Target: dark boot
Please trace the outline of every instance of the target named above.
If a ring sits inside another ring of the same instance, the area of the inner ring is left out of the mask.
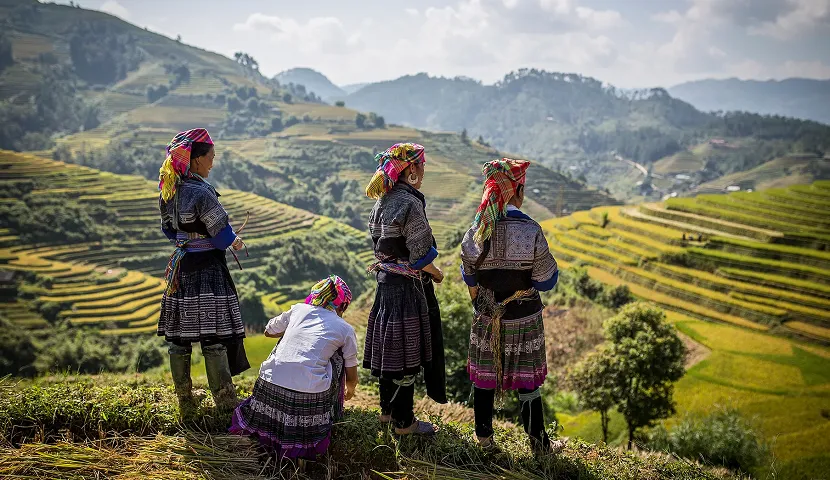
[[[197,400],[193,397],[192,390],[192,382],[190,374],[191,362],[191,347],[172,344],[169,347],[169,357],[171,373],[179,405],[181,418],[187,418],[194,412],[198,405]]]
[[[226,347],[222,344],[215,344],[202,347],[202,352],[205,362],[206,373],[208,378],[208,384],[215,401],[217,408],[231,410],[237,406],[238,402],[235,389],[232,380]]]

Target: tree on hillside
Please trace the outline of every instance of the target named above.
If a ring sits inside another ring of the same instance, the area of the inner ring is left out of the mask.
[[[335,101],[335,106],[340,107],[345,107],[345,102],[343,101],[337,101],[336,103]]]
[[[0,31],[0,72],[6,68],[14,63],[12,52],[12,44],[10,40],[4,31]]]
[[[355,123],[357,127],[362,129],[365,128],[366,124],[367,116],[361,113],[357,113],[355,119]]]
[[[591,353],[573,368],[569,376],[569,382],[572,387],[578,393],[580,401],[585,408],[599,412],[601,416],[601,423],[603,442],[608,443],[609,410],[615,405],[614,378],[616,372],[613,358],[608,350],[602,348]]]
[[[283,103],[290,104],[292,103],[292,95],[288,93],[285,93],[282,98]]]
[[[259,66],[258,62],[254,58],[248,54],[243,52],[237,52],[234,54],[234,58],[238,64],[242,67],[244,71],[249,73],[258,72]]]
[[[673,382],[679,380],[685,372],[684,361],[686,350],[674,327],[666,322],[665,315],[660,309],[641,302],[625,305],[618,315],[605,322],[604,329],[608,342],[607,351],[613,363],[613,384],[609,385],[613,390],[618,411],[624,416],[628,427],[628,449],[632,445],[635,432],[639,428],[652,425],[655,420],[668,417],[675,412],[673,400]]]
[[[465,144],[469,144],[469,139],[467,130],[466,128],[462,130],[461,135],[461,141]]]

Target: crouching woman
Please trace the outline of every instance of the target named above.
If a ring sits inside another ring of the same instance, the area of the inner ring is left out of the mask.
[[[347,285],[340,277],[332,275],[316,284],[304,303],[296,304],[289,310],[270,320],[265,329],[265,336],[280,339],[268,358],[262,363],[252,396],[241,403],[234,413],[230,433],[252,436],[279,457],[312,459],[326,452],[330,443],[334,421],[342,417],[344,401],[352,398],[358,382],[357,367],[357,344],[354,329],[341,318],[351,302],[352,295]]]

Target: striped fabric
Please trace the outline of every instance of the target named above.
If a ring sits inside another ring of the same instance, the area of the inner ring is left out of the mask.
[[[352,298],[352,294],[346,282],[336,275],[331,275],[313,286],[310,293],[305,300],[305,304],[324,307],[334,310],[342,305],[351,303]]]
[[[240,435],[249,435],[257,438],[262,445],[276,452],[279,457],[314,459],[318,455],[324,454],[330,445],[334,421],[342,417],[344,410],[345,373],[342,352],[338,350],[331,359],[333,378],[329,390],[318,393],[306,393],[284,388],[258,378],[255,384],[252,396],[241,403],[234,411],[230,433]]]
[[[501,389],[506,390],[526,389],[533,390],[544,384],[547,373],[544,327],[541,310],[538,313],[517,319],[501,319],[501,329],[503,337],[501,342],[502,354],[502,370]],[[492,347],[492,317],[478,313],[473,323],[470,335],[470,346],[468,356],[468,372],[471,380],[479,389],[498,389],[496,369]]]

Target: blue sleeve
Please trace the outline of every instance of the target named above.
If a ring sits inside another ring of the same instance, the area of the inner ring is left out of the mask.
[[[163,226],[161,228],[162,231],[165,235],[171,242],[175,242],[177,237],[176,233],[173,229],[169,229]]]
[[[538,291],[548,291],[554,288],[558,281],[559,271],[558,268],[553,275],[547,280],[542,282],[532,281],[533,287]]]
[[[233,243],[236,238],[236,234],[230,224],[228,224],[220,230],[216,235],[210,238],[211,243],[213,244],[215,248],[222,250],[226,249]]]
[[[461,265],[460,269],[462,276],[463,279],[466,285],[470,286],[468,287],[473,287],[477,286],[477,280],[475,275],[470,275],[466,274],[465,270],[463,265]]]
[[[422,269],[427,266],[431,263],[436,259],[438,255],[438,250],[434,247],[430,247],[430,250],[420,259],[415,262],[410,264],[411,268],[418,270]]]

